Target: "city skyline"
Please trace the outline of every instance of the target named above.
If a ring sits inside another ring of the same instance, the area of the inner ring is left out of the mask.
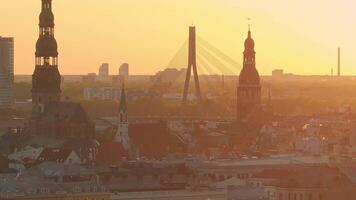
[[[187,27],[193,23],[197,28],[197,34],[207,40],[236,61],[241,64],[242,48],[248,23],[247,18],[252,17],[251,23],[254,37],[258,44],[256,48],[259,57],[257,67],[262,75],[270,74],[273,68],[281,68],[288,72],[299,74],[329,74],[331,66],[336,72],[337,62],[337,48],[341,46],[342,56],[342,75],[356,74],[356,61],[352,55],[354,45],[353,32],[346,20],[353,17],[351,1],[317,1],[313,2],[301,1],[284,2],[279,0],[275,0],[273,8],[268,3],[258,0],[248,2],[227,0],[223,5],[216,1],[183,1],[166,3],[160,0],[156,1],[108,1],[104,4],[100,4],[96,1],[64,1],[54,1],[57,28],[55,34],[59,44],[59,62],[61,74],[85,74],[89,72],[96,72],[101,63],[108,62],[111,66],[110,73],[113,74],[121,63],[126,62],[132,66],[132,74],[152,74],[165,68],[171,59],[187,38]],[[31,74],[32,72],[35,39],[38,31],[33,22],[37,20],[39,9],[36,1],[24,1],[20,4],[7,0],[2,0],[5,12],[0,13],[1,18],[12,20],[0,22],[3,31],[1,35],[15,38],[15,74]],[[319,10],[317,16],[312,15],[315,10]],[[234,71],[237,76],[241,66]],[[293,15],[303,11],[303,15]],[[186,58],[182,63],[188,63]],[[186,67],[184,66],[168,66],[172,67]],[[332,11],[336,15],[329,15]],[[82,11],[77,13],[79,7]],[[94,54],[98,56],[89,56]]]

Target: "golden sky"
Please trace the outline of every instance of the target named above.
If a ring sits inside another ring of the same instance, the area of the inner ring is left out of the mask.
[[[252,32],[256,45],[257,67],[261,74],[270,74],[272,69],[281,68],[288,72],[299,74],[329,74],[331,67],[336,67],[337,47],[342,46],[342,73],[347,74],[356,74],[356,14],[355,10],[356,4],[355,0],[53,0],[56,27],[55,34],[59,47],[60,70],[62,74],[85,74],[89,72],[96,72],[99,65],[103,62],[110,63],[111,73],[117,73],[119,65],[124,62],[129,62],[131,74],[152,74],[166,67],[169,62],[188,37],[188,26],[194,24],[197,28],[197,34],[240,63],[242,59],[243,42],[247,34],[247,17],[252,18]],[[20,74],[32,74],[34,67],[34,57],[35,45],[38,35],[38,17],[40,10],[40,0],[0,0],[0,36],[15,36],[15,73]]]

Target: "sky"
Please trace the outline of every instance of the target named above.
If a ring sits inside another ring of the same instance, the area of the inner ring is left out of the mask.
[[[307,75],[314,74],[329,75],[332,67],[336,72],[337,56],[337,48],[341,46],[342,68],[342,74],[349,75],[356,74],[356,13],[354,9],[356,5],[355,0],[195,0],[53,0],[53,11],[55,15],[55,35],[59,48],[59,66],[61,74],[84,74],[97,71],[100,64],[106,62],[110,64],[110,73],[117,74],[120,63],[130,63],[130,74],[154,74],[159,70],[163,70],[188,38],[188,26],[193,25],[197,27],[197,34],[238,62],[242,62],[243,43],[247,35],[247,26],[251,22],[252,35],[255,41],[257,67],[260,74],[269,75],[273,69],[280,68],[286,72]],[[0,36],[15,37],[15,74],[32,74],[34,67],[34,60],[35,44],[38,37],[38,17],[41,7],[40,0],[0,0]],[[240,72],[240,67],[236,67],[236,73]],[[251,18],[250,22],[246,18]]]

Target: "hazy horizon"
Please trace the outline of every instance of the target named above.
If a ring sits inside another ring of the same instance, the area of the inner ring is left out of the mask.
[[[302,74],[329,74],[332,66],[336,75],[337,47],[341,46],[342,60],[342,75],[349,75],[356,74],[356,58],[352,57],[356,49],[356,31],[348,21],[356,16],[352,8],[356,4],[350,0],[337,1],[327,0],[317,0],[313,1],[301,0],[292,0],[287,2],[282,0],[274,0],[270,1],[258,0],[245,1],[241,0],[227,0],[223,2],[215,0],[184,0],[176,1],[154,0],[141,1],[137,0],[107,0],[103,2],[91,0],[79,0],[75,1],[65,0],[53,0],[53,8],[55,19],[55,35],[59,48],[59,67],[62,74],[85,74],[91,72],[96,72],[100,64],[104,62],[110,63],[110,73],[115,75],[120,64],[126,62],[130,64],[130,73],[135,74],[153,74],[158,71],[164,69],[188,37],[188,26],[195,24],[199,35],[239,63],[242,61],[243,43],[247,34],[247,18],[252,18],[252,35],[256,43],[256,53],[257,67],[261,75],[269,75],[273,69],[282,68],[286,73]],[[2,7],[0,26],[2,27],[0,37],[15,37],[15,74],[32,74],[34,69],[34,58],[35,44],[38,37],[38,17],[41,7],[39,0],[22,0],[18,1],[6,0],[0,0]],[[238,74],[240,68],[233,70]],[[183,57],[182,64],[187,61]]]

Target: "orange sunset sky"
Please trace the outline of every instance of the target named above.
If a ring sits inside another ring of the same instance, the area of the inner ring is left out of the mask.
[[[96,72],[99,65],[103,62],[110,63],[111,73],[117,73],[118,66],[124,62],[129,62],[131,74],[153,74],[157,71],[164,69],[188,37],[188,26],[194,24],[197,28],[197,34],[240,63],[242,59],[243,42],[247,35],[247,18],[251,17],[252,31],[253,37],[256,43],[257,61],[257,67],[261,74],[270,74],[272,69],[281,68],[288,72],[299,74],[329,74],[332,66],[336,72],[337,54],[337,47],[341,46],[342,56],[342,74],[356,74],[356,2],[352,0],[53,0],[53,9],[55,16],[55,34],[59,47],[60,70],[62,74],[85,74],[89,72]],[[34,67],[34,57],[35,45],[38,35],[38,16],[40,12],[40,0],[0,0],[0,36],[10,36],[15,38],[15,74],[32,74]],[[236,74],[241,68],[236,67]]]

